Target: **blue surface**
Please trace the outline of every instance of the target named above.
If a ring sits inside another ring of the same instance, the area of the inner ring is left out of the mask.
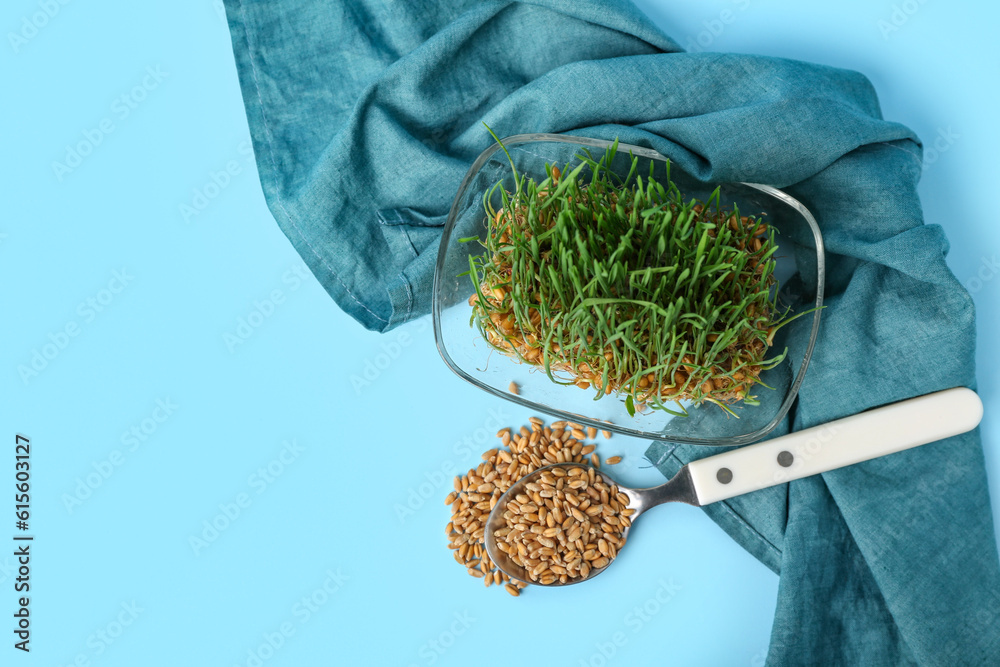
[[[429,325],[420,321],[384,336],[368,333],[342,313],[309,275],[265,208],[252,159],[227,29],[218,2],[80,4],[15,0],[0,12],[6,44],[0,48],[5,95],[2,174],[9,214],[0,221],[0,305],[4,320],[1,431],[9,442],[0,483],[12,483],[14,433],[32,440],[32,655],[0,645],[0,662],[55,665],[255,665],[264,665],[365,664],[394,665],[507,664],[519,653],[542,665],[661,664],[668,649],[678,665],[762,665],[778,581],[695,508],[665,507],[643,519],[620,563],[589,585],[555,591],[531,590],[517,601],[466,576],[444,549],[448,471],[474,466],[496,424],[522,424],[530,415],[479,393],[448,373],[435,352]],[[1000,9],[989,4],[882,3],[700,2],[639,3],[660,25],[689,48],[770,54],[856,69],[870,76],[881,96],[884,115],[916,129],[928,150],[922,194],[928,222],[943,224],[953,244],[949,264],[974,295],[980,319],[979,388],[987,409],[983,432],[996,512],[1000,507],[997,359],[989,344],[1000,322],[1000,233],[993,219],[997,45],[990,32]],[[626,456],[624,482],[655,483],[659,473],[637,469],[646,443],[616,437],[601,449]],[[13,556],[0,556],[0,613],[15,607]],[[546,629],[520,633],[516,654],[498,625]],[[81,142],[98,144],[78,161],[66,149]],[[662,562],[656,577],[629,564]],[[53,15],[34,34],[22,21],[42,23],[43,6]],[[587,608],[583,632],[574,612]]]

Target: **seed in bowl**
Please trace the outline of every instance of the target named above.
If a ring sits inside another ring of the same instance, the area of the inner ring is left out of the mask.
[[[558,581],[562,583],[588,577],[592,570],[599,570],[608,566],[625,542],[624,529],[629,525],[627,499],[615,485],[607,485],[591,466],[581,465],[576,467],[556,468],[543,472],[537,482],[527,484],[525,492],[509,500],[503,515],[505,525],[495,532],[497,547],[528,572],[532,581],[546,585]]]

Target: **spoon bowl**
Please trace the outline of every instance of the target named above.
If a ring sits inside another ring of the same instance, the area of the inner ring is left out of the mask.
[[[569,578],[564,583],[558,579],[550,584],[543,584],[532,580],[527,570],[516,562],[504,551],[498,548],[496,532],[506,525],[505,515],[510,501],[520,494],[526,494],[528,484],[539,482],[545,472],[559,468],[566,469],[587,467],[585,463],[557,463],[540,468],[526,475],[516,482],[501,496],[488,517],[484,533],[485,548],[490,559],[509,577],[534,585],[565,586],[588,580],[603,572],[615,561],[613,557],[605,567],[591,569],[587,577]],[[697,498],[690,477],[685,468],[667,483],[655,487],[640,489],[625,487],[599,469],[593,469],[606,485],[628,496],[628,504],[624,509],[634,510],[621,533],[619,549],[625,545],[631,526],[642,513],[659,504],[675,501],[697,505]]]

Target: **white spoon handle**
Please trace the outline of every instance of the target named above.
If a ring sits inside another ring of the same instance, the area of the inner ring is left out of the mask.
[[[770,440],[692,462],[688,466],[700,506],[789,481],[829,471],[970,431],[978,425],[983,415],[983,405],[977,394],[969,389],[960,387],[933,393],[881,407]]]

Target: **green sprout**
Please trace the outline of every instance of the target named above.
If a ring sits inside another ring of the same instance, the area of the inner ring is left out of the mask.
[[[782,363],[788,351],[765,359],[777,330],[795,318],[778,306],[774,255],[776,230],[757,216],[742,215],[736,206],[722,208],[719,188],[706,201],[686,200],[669,175],[669,162],[663,183],[653,177],[653,163],[647,178],[638,175],[638,159],[632,156],[630,173],[624,179],[609,170],[618,149],[617,140],[598,161],[585,152],[577,166],[546,164],[546,178],[539,183],[514,169],[516,188],[511,194],[498,182],[482,196],[488,224],[483,254],[470,256],[470,276],[474,285],[471,321],[493,348],[520,361],[542,368],[552,381],[595,390],[595,400],[609,394],[624,395],[630,414],[648,407],[686,415],[680,401],[712,402],[734,415],[727,403],[759,404],[750,392],[764,371]],[[500,208],[493,207],[499,191]]]

